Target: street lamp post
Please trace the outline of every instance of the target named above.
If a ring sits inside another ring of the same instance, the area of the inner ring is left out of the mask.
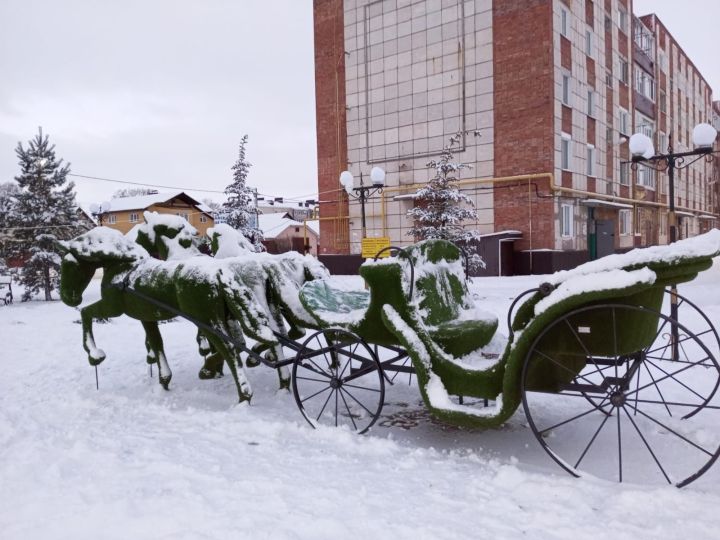
[[[675,209],[675,171],[684,169],[701,159],[712,162],[713,146],[717,136],[717,132],[711,125],[703,123],[696,126],[693,131],[693,139],[694,149],[686,152],[673,152],[672,143],[672,136],[670,136],[667,152],[656,154],[651,139],[647,136],[641,133],[634,134],[630,140],[630,150],[632,154],[632,167],[635,171],[641,165],[660,172],[667,171],[669,184],[668,195],[668,214],[669,236],[670,243],[677,241],[677,217]],[[677,288],[676,284],[671,284],[671,319],[673,320],[671,334],[672,357],[674,361],[678,358],[679,336],[677,323],[678,319],[678,307]],[[695,158],[690,160],[686,162],[686,158]]]
[[[360,174],[360,186],[354,186],[354,178],[351,172],[346,170],[341,173],[339,181],[344,188],[348,195],[353,197],[359,200],[361,205],[362,238],[366,238],[366,222],[365,203],[370,197],[376,193],[382,193],[385,183],[385,171],[379,167],[373,167],[370,172],[370,176],[372,184],[368,186],[364,185],[362,171]]]

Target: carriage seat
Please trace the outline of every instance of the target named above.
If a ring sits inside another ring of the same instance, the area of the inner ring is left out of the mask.
[[[301,289],[301,295],[303,304],[314,317],[325,326],[339,326],[346,327],[358,323],[364,318],[370,302],[370,291],[349,288],[346,284],[338,280],[326,279],[306,282]]]
[[[432,338],[448,353],[457,358],[464,356],[488,344],[497,330],[498,320],[495,315],[476,307],[466,284],[460,249],[455,244],[442,240],[427,240],[410,246],[405,250],[415,267],[415,288],[414,297],[420,314]]]

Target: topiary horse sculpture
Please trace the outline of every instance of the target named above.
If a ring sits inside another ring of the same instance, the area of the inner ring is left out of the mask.
[[[92,318],[113,318],[124,314],[141,321],[145,330],[149,358],[153,355],[159,364],[159,381],[167,390],[172,374],[166,359],[157,322],[175,318],[176,313],[159,308],[154,304],[128,292],[126,288],[131,287],[140,294],[183,312],[222,335],[229,336],[233,334],[226,322],[229,313],[242,324],[243,330],[260,342],[275,343],[266,314],[249,289],[225,268],[210,258],[202,257],[179,261],[161,261],[151,258],[143,248],[130,241],[117,231],[105,228],[98,228],[62,244],[67,251],[61,266],[61,298],[66,305],[77,306],[82,302],[82,296],[97,268],[103,268],[104,274],[101,286],[101,300],[81,310],[83,344],[92,365],[97,365],[105,359],[105,353],[95,345],[92,329]],[[224,340],[214,333],[208,333],[208,339],[227,364],[235,381],[240,401],[250,400],[252,392],[237,351],[233,348],[231,339]]]
[[[204,256],[165,261],[151,258],[145,249],[113,229],[98,228],[62,244],[66,253],[61,268],[61,298],[67,305],[76,306],[81,303],[83,294],[98,267],[104,269],[101,300],[82,309],[83,345],[93,366],[105,360],[105,353],[96,346],[92,331],[93,318],[111,318],[124,314],[141,321],[145,330],[149,363],[158,362],[160,383],[167,389],[172,374],[165,355],[157,322],[174,318],[178,311],[188,315],[198,326],[217,358],[228,365],[235,380],[241,402],[252,395],[237,345],[244,345],[244,334],[257,341],[256,350],[279,355],[283,354],[275,333],[287,333],[284,320],[290,324],[290,333],[301,332],[303,326],[315,326],[314,321],[298,300],[299,283],[325,274],[324,266],[298,255],[278,258],[267,253],[219,260]],[[287,370],[279,371],[281,387],[287,387]],[[156,301],[170,309],[159,308]]]

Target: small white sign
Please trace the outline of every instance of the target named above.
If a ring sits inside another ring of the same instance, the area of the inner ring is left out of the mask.
[[[591,332],[591,328],[587,326],[582,326],[578,327],[578,333],[583,334],[590,334]]]

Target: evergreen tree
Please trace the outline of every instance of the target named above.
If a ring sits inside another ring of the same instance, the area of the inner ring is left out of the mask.
[[[8,182],[0,184],[0,259],[10,256],[10,243],[13,241],[11,225],[11,218],[14,214],[15,196],[19,193],[19,189],[15,183]]]
[[[13,229],[13,241],[10,245],[10,254],[28,258],[20,275],[20,283],[26,288],[22,300],[28,300],[40,291],[44,292],[45,300],[51,300],[51,291],[57,288],[59,279],[58,273],[61,257],[56,247],[56,240],[73,238],[79,232],[74,187],[74,183],[66,181],[71,166],[56,158],[54,145],[50,145],[48,136],[40,131],[25,149],[19,142],[16,150],[21,170],[20,175],[15,177],[19,190],[13,197],[14,202],[12,211],[8,217],[9,224]]]
[[[264,246],[262,245],[263,235],[254,222],[254,216],[256,212],[254,191],[245,184],[251,164],[246,160],[246,145],[249,137],[244,134],[239,146],[239,156],[233,167],[233,182],[225,188],[225,192],[228,196],[228,200],[223,205],[227,224],[239,231],[249,240],[253,243],[257,251],[264,251]]]
[[[408,233],[417,240],[432,239],[443,239],[462,245],[470,254],[470,265],[475,268],[486,266],[479,256],[474,253],[479,235],[478,231],[465,229],[463,225],[464,220],[477,220],[477,215],[472,198],[460,191],[457,184],[461,170],[472,168],[471,165],[454,161],[453,150],[462,138],[462,133],[457,133],[450,138],[450,142],[443,150],[439,159],[428,162],[427,167],[435,172],[427,185],[416,191],[415,200],[418,204],[406,213],[415,223]]]

